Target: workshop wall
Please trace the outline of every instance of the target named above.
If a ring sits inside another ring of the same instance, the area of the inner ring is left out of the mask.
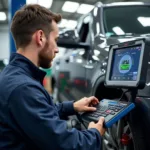
[[[0,26],[0,60],[7,58],[9,58],[9,52],[10,54],[9,49],[9,39],[8,26],[4,25],[6,26],[1,25],[3,26]]]

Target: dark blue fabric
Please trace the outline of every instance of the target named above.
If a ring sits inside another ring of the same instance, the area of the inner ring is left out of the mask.
[[[91,129],[83,131],[79,131],[76,129],[67,129],[67,124],[65,120],[63,120],[66,116],[75,114],[73,107],[73,102],[68,102],[60,104],[56,106],[47,92],[43,87],[42,83],[45,73],[36,67],[33,63],[23,56],[19,54],[15,53],[11,57],[9,65],[0,73],[0,150],[40,150],[38,149],[47,150],[100,150],[100,145],[101,137],[97,129]]]

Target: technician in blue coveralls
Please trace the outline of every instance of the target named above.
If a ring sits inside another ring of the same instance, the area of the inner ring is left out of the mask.
[[[9,65],[1,72],[0,77],[0,146],[0,150],[36,150],[40,149],[45,150],[100,150],[101,144],[101,137],[105,131],[103,127],[104,118],[101,118],[97,124],[91,122],[87,130],[79,131],[75,128],[71,129],[67,129],[67,122],[62,119],[67,116],[75,114],[75,112],[94,111],[95,107],[89,107],[89,104],[93,103],[97,104],[98,100],[94,97],[84,98],[74,103],[70,102],[63,103],[55,106],[51,98],[42,85],[42,81],[46,73],[38,69],[40,67],[49,68],[54,57],[58,50],[56,42],[59,34],[57,23],[61,20],[61,16],[51,12],[45,8],[38,5],[26,5],[16,12],[11,25],[11,31],[14,38],[17,50],[17,53],[12,54]]]

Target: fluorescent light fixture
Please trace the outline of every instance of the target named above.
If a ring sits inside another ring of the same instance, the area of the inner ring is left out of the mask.
[[[68,20],[67,25],[66,23],[66,27],[70,29],[74,29],[76,27],[77,23],[77,21],[73,20]]]
[[[113,31],[118,35],[124,35],[125,33],[120,27],[116,26],[117,27],[113,27]]]
[[[74,29],[76,27],[77,23],[77,21],[73,20],[62,19],[60,23],[58,25],[59,28],[63,28]]]
[[[5,21],[6,19],[7,18],[5,13],[4,12],[0,12],[0,21]]]
[[[38,0],[26,0],[26,4],[37,4],[38,2]]]
[[[26,0],[26,4],[38,4],[47,8],[50,8],[53,2],[53,0]]]
[[[72,13],[76,12],[79,6],[79,3],[76,2],[66,1],[63,6],[62,9],[64,11]]]
[[[143,26],[145,27],[150,26],[150,17],[138,17],[137,19],[142,25]]]
[[[81,4],[78,9],[77,12],[78,13],[82,14],[86,14],[90,12],[94,7],[93,5],[85,4]]]
[[[59,22],[58,27],[63,28],[65,27],[68,22],[68,20],[66,19],[62,19],[60,23]]]
[[[133,6],[138,5],[143,5],[145,3],[143,2],[112,2],[114,3],[106,4],[108,6],[117,6],[130,5],[135,5]]]
[[[47,8],[51,8],[53,1],[54,0],[38,0],[38,4]]]

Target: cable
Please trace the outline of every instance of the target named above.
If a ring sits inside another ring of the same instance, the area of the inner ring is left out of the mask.
[[[117,99],[118,105],[120,100],[121,102],[121,100],[123,97],[125,93],[130,92],[129,89],[125,91],[123,91],[123,92],[119,100],[118,101]]]
[[[123,97],[125,93],[130,92],[129,88],[128,90],[124,91],[121,96],[119,100],[120,101]]]
[[[85,128],[86,129],[87,129],[86,124],[85,126],[84,122],[81,117],[77,112],[76,115],[78,119]]]

